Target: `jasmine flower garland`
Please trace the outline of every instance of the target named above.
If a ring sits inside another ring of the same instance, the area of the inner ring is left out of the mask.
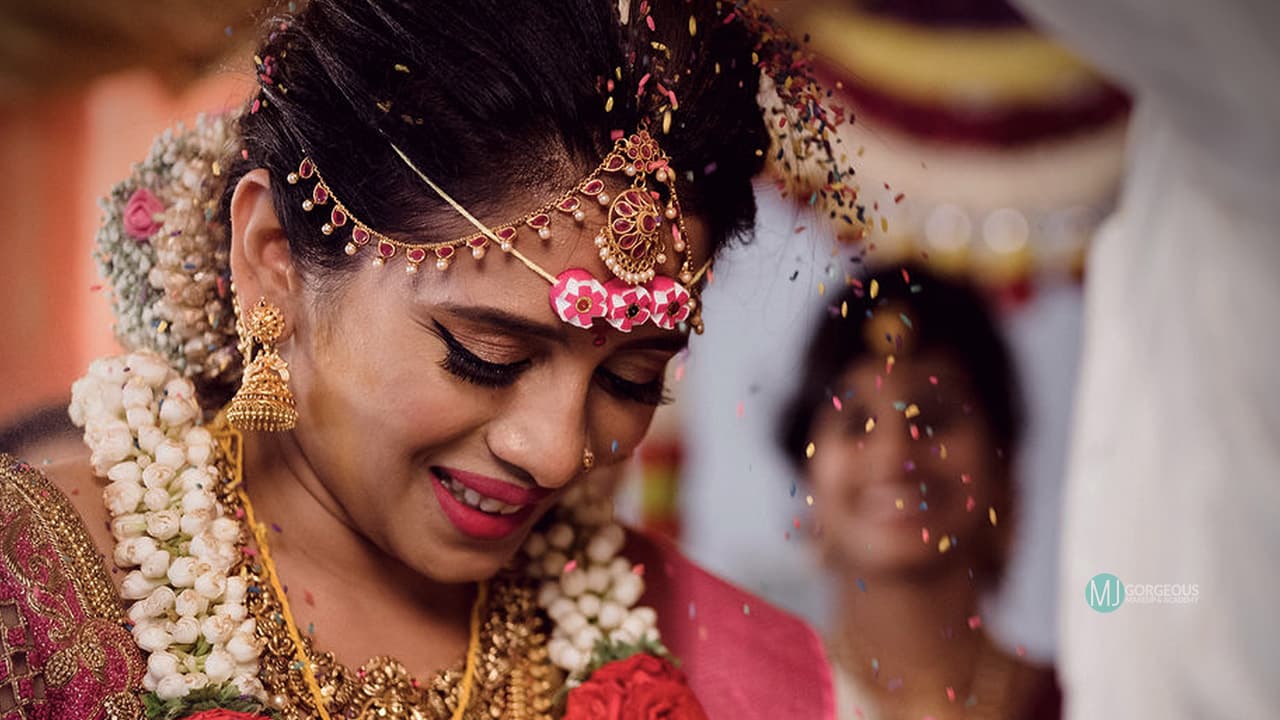
[[[160,354],[183,375],[202,385],[233,383],[240,373],[240,360],[235,351],[235,333],[229,274],[229,237],[219,206],[227,182],[222,170],[236,147],[234,116],[200,116],[190,130],[181,126],[169,129],[155,140],[147,157],[99,203],[105,215],[96,236],[98,264],[111,289],[117,339],[129,350],[149,349]]]

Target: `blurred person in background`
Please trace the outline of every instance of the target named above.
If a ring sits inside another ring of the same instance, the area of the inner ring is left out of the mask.
[[[973,289],[912,266],[875,272],[837,298],[812,341],[800,386],[786,415],[783,438],[787,455],[796,461],[812,499],[816,538],[824,563],[837,578],[836,614],[829,643],[835,669],[840,717],[852,719],[987,718],[1042,720],[1058,717],[1060,701],[1052,670],[1027,664],[998,646],[982,626],[980,602],[1000,581],[1009,552],[1015,495],[1012,469],[1021,431],[1020,396],[1009,354],[982,297]]]
[[[1119,204],[1096,238],[1087,262],[1084,349],[1066,494],[1061,602],[1062,672],[1069,718],[1272,719],[1280,712],[1280,624],[1275,622],[1275,598],[1280,596],[1280,481],[1280,378],[1275,369],[1280,350],[1280,141],[1280,41],[1280,4],[1270,0],[1164,0],[1018,0],[1027,13],[1128,89],[1135,99],[1127,170]],[[1198,587],[1196,602],[1123,603],[1104,614],[1086,600],[1090,583],[1104,572],[1126,585]]]

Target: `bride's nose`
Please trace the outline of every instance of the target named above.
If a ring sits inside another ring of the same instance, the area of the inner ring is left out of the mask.
[[[524,474],[528,480],[543,488],[558,489],[584,471],[584,455],[588,447],[586,416],[588,381],[570,385],[548,382],[533,384],[520,390],[518,395],[490,425],[486,440],[490,450],[501,461]]]

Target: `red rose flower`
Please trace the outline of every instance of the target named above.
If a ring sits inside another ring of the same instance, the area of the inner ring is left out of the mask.
[[[620,716],[620,720],[706,720],[706,714],[693,692],[684,684],[671,681],[659,681],[638,685],[631,689]]]
[[[706,720],[706,713],[687,684],[683,673],[668,662],[652,655],[642,653],[623,660],[612,662],[598,669],[583,684],[569,692],[564,720]]]
[[[123,224],[125,232],[131,237],[140,241],[146,241],[161,229],[162,223],[157,221],[155,216],[164,211],[164,205],[155,195],[145,188],[140,188],[131,195],[126,204],[123,216]]]
[[[269,720],[267,716],[222,709],[213,709],[199,712],[193,715],[187,716],[186,720]]]

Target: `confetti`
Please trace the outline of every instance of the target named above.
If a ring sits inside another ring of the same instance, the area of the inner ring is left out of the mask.
[[[618,440],[614,439],[611,444],[611,453],[617,454],[616,453],[619,447],[619,443]]]
[[[812,495],[806,495],[806,502],[808,506],[813,506],[814,502],[814,499]]]
[[[810,441],[807,445],[805,449],[805,455],[807,459],[811,459],[814,455],[816,451],[816,447],[814,443]]]
[[[865,581],[860,577],[856,579],[856,585],[860,591],[866,593],[867,589]]]
[[[842,301],[840,309],[840,313],[842,318],[847,318],[848,312],[848,306],[847,301]]]
[[[976,630],[982,626],[982,621],[980,616],[975,615],[968,618],[968,625],[971,630]]]
[[[405,65],[400,63],[396,63],[394,67],[397,72],[406,73],[406,74],[410,72],[409,68]]]
[[[865,432],[870,433],[874,429],[875,425],[875,417],[870,417],[866,419],[865,428]]]
[[[997,526],[997,515],[996,511],[994,507],[989,507],[988,517],[991,525],[993,526]]]
[[[938,549],[939,553],[946,553],[951,547],[951,541],[949,537],[944,536],[938,543]]]
[[[879,285],[878,280],[872,279],[870,283],[870,298],[874,299],[878,296],[879,290]]]
[[[639,577],[643,577],[645,573],[645,565],[642,563],[638,563],[634,565],[631,572],[635,575]]]
[[[960,476],[962,484],[971,484],[972,480],[971,481],[971,476],[967,473],[961,473],[961,476]]]
[[[743,606],[743,614],[749,616],[750,614],[750,609],[749,604],[744,603]]]
[[[929,532],[927,528],[922,528],[921,535],[922,533],[922,541],[927,544],[929,541]]]
[[[819,282],[818,287],[818,291],[819,295],[825,295],[825,283],[821,282]]]
[[[836,411],[842,411],[842,402],[838,396],[832,395],[832,403]]]
[[[973,496],[968,496],[966,500],[966,512],[972,512],[976,506],[976,502]]]
[[[740,401],[737,405],[736,410],[736,416],[741,419],[744,415],[744,403]]]
[[[937,376],[930,375],[928,379],[929,379],[930,384],[937,386],[938,384],[938,380]]]
[[[905,407],[904,413],[905,417],[909,419],[919,416],[920,412],[919,407],[913,403]]]
[[[689,22],[689,34],[692,36],[696,36],[697,32],[697,26],[696,17],[690,15]]]
[[[955,690],[952,687],[948,686],[946,688],[946,694],[949,701],[954,703],[956,698]]]
[[[904,510],[905,506],[904,500],[900,498],[895,500],[895,506],[897,510]]]
[[[573,572],[577,567],[577,560],[570,560],[564,565],[563,573],[566,574]]]
[[[307,605],[311,606],[315,606],[315,602],[313,594],[310,590],[304,590],[304,600]]]

